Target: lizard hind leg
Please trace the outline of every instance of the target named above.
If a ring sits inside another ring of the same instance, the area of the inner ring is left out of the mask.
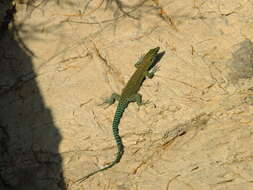
[[[150,103],[150,101],[148,100],[144,102],[142,100],[142,95],[138,93],[134,95],[129,98],[128,99],[129,102],[136,102],[138,106],[144,105]]]
[[[111,97],[110,98],[106,98],[102,104],[99,104],[100,106],[106,104],[108,104],[108,107],[113,104],[114,104],[116,100],[117,102],[120,98],[120,95],[116,93],[112,93]]]

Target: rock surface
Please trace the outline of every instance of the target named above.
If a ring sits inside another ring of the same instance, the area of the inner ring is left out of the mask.
[[[123,1],[92,1],[87,2],[79,1],[31,1],[16,1],[16,12],[13,23],[9,25],[9,30],[0,42],[0,189],[39,190],[49,189],[88,190],[131,190],[135,189],[148,190],[160,189],[179,190],[224,190],[253,189],[253,36],[252,28],[253,4],[248,1],[225,0],[221,1],[187,1],[183,0],[173,1]],[[151,100],[150,104],[138,108],[137,104],[130,104],[124,114],[120,126],[120,131],[125,147],[125,153],[120,163],[110,169],[100,173],[79,184],[73,181],[108,164],[114,159],[116,148],[111,129],[116,104],[106,108],[98,105],[113,92],[119,93],[134,71],[134,64],[142,54],[158,45],[165,54],[159,62],[160,70],[152,80],[146,79],[140,91],[144,100]]]

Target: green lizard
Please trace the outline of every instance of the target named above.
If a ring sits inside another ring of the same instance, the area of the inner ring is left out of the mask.
[[[156,47],[157,48],[152,49],[135,64],[136,70],[122,91],[121,96],[115,93],[112,94],[110,98],[104,102],[109,104],[109,105],[113,104],[116,100],[118,100],[118,104],[112,125],[112,129],[115,140],[117,145],[118,151],[115,160],[110,164],[81,178],[76,181],[81,183],[82,182],[91,176],[92,176],[97,173],[103,171],[112,167],[116,164],[119,163],[124,152],[124,147],[120,136],[118,127],[122,116],[124,111],[127,107],[130,102],[137,102],[138,105],[143,105],[142,100],[142,96],[138,92],[142,84],[142,83],[146,77],[151,78],[155,75],[154,74],[158,69],[158,67],[154,67],[154,63],[157,56],[160,48]],[[152,71],[149,70],[153,67]]]

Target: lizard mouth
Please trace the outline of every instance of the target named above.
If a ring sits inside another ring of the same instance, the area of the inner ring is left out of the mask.
[[[158,47],[154,48],[155,51],[158,52],[160,48],[161,47]]]
[[[160,48],[161,47],[157,47],[153,49],[152,48],[152,52],[155,54],[153,55],[157,54]]]
[[[159,50],[160,50],[160,47],[156,47],[156,48],[150,50],[150,57],[152,58],[152,62],[155,60]]]

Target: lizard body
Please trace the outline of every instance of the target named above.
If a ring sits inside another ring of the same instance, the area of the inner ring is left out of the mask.
[[[124,147],[121,138],[119,134],[119,129],[118,127],[122,116],[124,111],[127,107],[130,102],[135,102],[139,105],[145,104],[146,103],[142,103],[142,96],[138,92],[142,84],[146,77],[151,78],[153,77],[155,72],[157,71],[157,67],[154,67],[152,71],[149,70],[154,66],[154,62],[157,56],[158,52],[160,48],[156,47],[157,48],[152,49],[135,64],[136,70],[132,76],[127,83],[120,96],[117,94],[113,93],[111,97],[105,101],[110,105],[113,104],[118,99],[118,103],[117,108],[115,112],[114,119],[112,125],[112,129],[116,144],[117,144],[118,151],[115,160],[110,164],[81,178],[77,180],[77,182],[81,182],[92,176],[97,173],[103,171],[112,167],[116,164],[119,163],[124,152]]]

